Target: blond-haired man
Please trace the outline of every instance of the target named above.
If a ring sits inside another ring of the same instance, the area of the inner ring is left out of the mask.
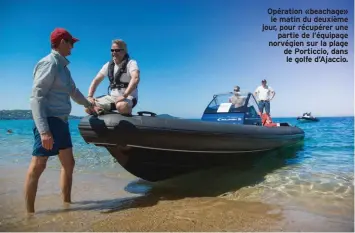
[[[103,65],[101,69],[93,80],[89,88],[88,95],[88,100],[100,107],[105,111],[109,111],[117,109],[120,114],[131,114],[132,110],[138,101],[138,91],[137,87],[140,79],[140,72],[136,61],[129,57],[127,46],[122,39],[112,40],[111,51],[112,60]],[[94,96],[96,89],[106,76],[109,78],[110,83],[109,87],[110,91],[109,95],[102,96],[95,99]],[[87,114],[92,114],[91,109],[86,109]]]

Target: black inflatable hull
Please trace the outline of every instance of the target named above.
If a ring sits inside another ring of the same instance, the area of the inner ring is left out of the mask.
[[[275,149],[295,144],[304,139],[304,131],[298,128],[290,126],[269,128],[260,126],[244,125],[234,125],[178,119],[169,119],[147,116],[134,116],[128,117],[114,113],[97,117],[89,116],[82,119],[79,125],[79,131],[86,142],[105,147],[127,171],[138,177],[150,181],[159,181],[200,169],[223,165],[230,165],[250,158],[261,153]]]

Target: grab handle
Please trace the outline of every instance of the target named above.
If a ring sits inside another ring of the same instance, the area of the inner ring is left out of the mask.
[[[140,111],[138,112],[137,112],[139,116],[143,116],[143,114],[149,114],[154,117],[158,114],[152,112],[146,111]]]

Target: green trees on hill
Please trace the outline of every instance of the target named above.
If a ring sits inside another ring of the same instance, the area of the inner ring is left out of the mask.
[[[29,110],[0,110],[0,120],[6,120],[23,119],[32,119],[32,112]],[[70,119],[79,119],[83,117],[74,116],[70,116]]]

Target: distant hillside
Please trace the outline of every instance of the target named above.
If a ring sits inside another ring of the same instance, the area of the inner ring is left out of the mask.
[[[168,114],[158,114],[157,117],[166,118],[176,118],[176,119],[179,117],[175,117]]]
[[[0,110],[0,120],[13,120],[28,119],[32,119],[32,114],[31,110]],[[79,119],[83,117],[75,116],[70,116],[69,119]]]
[[[32,114],[31,110],[0,110],[0,120],[15,120],[28,119],[32,119]],[[166,118],[177,118],[179,117],[175,117],[168,114],[158,114],[157,117]],[[84,117],[82,116],[74,116],[72,115],[68,118],[71,119],[80,119]]]

